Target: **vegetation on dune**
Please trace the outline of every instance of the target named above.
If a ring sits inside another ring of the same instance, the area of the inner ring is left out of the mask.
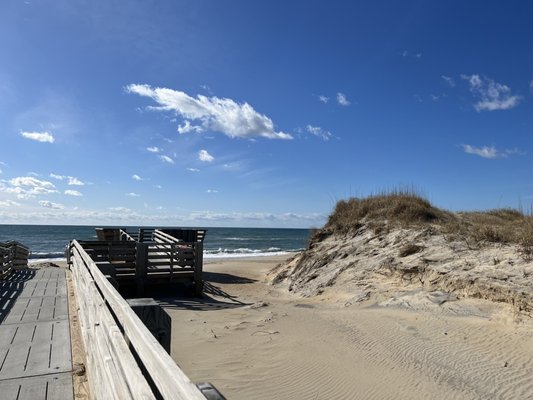
[[[347,200],[342,200],[337,203],[324,228],[316,231],[311,239],[311,246],[316,243],[333,234],[351,234],[363,226],[371,228],[378,234],[392,228],[404,228],[433,227],[436,233],[443,234],[451,240],[464,240],[470,248],[478,248],[488,243],[517,244],[521,246],[521,250],[525,258],[533,258],[533,217],[515,209],[499,209],[484,211],[461,212],[455,213],[440,209],[432,205],[429,201],[413,191],[405,190],[400,190],[370,196],[366,198],[351,198]]]

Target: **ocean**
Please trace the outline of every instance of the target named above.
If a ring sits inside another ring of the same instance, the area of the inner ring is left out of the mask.
[[[204,258],[238,257],[278,255],[304,250],[307,246],[311,230],[305,229],[246,228],[207,228],[207,233],[204,243]],[[85,240],[96,240],[95,226],[26,225],[0,225],[0,242],[11,240],[19,241],[30,248],[30,261],[58,260],[64,258],[65,247],[72,239]],[[124,227],[131,232],[135,232],[139,227]]]

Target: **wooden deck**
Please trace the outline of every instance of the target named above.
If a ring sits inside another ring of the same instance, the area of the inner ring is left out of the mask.
[[[26,269],[14,271],[5,280],[0,282],[0,395],[2,399],[32,400],[73,399],[72,362],[66,279],[65,269],[51,267],[38,270]]]

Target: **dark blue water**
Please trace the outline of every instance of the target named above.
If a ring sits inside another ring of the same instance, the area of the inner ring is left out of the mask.
[[[241,228],[207,228],[208,230],[204,243],[204,257],[232,257],[273,255],[302,250],[307,246],[310,231],[306,229]],[[11,240],[17,240],[30,248],[31,253],[30,258],[39,259],[46,259],[63,258],[63,253],[66,245],[73,239],[84,240],[96,240],[95,226],[14,225],[0,225],[0,242]],[[138,227],[127,227],[127,231],[134,232]]]

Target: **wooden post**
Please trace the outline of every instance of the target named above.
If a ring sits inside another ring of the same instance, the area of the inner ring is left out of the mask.
[[[126,300],[132,309],[169,355],[171,351],[171,319],[167,312],[152,298],[138,298],[134,299],[128,299]]]
[[[136,270],[135,275],[137,290],[137,295],[141,297],[144,293],[144,287],[146,276],[146,271],[148,259],[148,247],[145,243],[137,242],[136,245]]]
[[[203,270],[203,243],[198,241],[194,243],[195,250],[196,250],[195,254],[194,277],[195,291],[195,296],[201,297],[203,289],[203,278],[202,274]]]

